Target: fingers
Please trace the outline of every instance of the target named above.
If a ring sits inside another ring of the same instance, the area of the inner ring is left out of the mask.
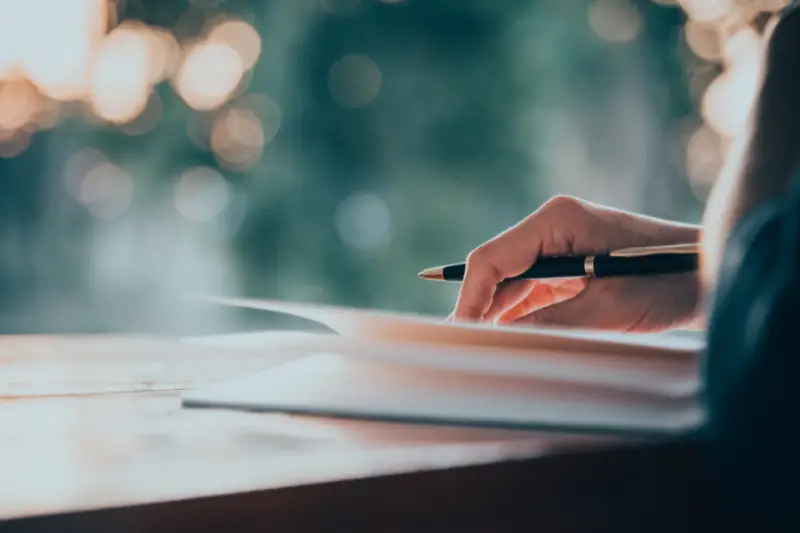
[[[588,285],[586,289],[574,296],[552,304],[541,307],[526,315],[515,319],[514,324],[588,328],[611,328],[616,327],[616,315],[608,310],[604,305],[602,296],[604,292],[598,290],[592,285]]]
[[[550,305],[554,302],[555,296],[553,286],[542,284],[535,287],[526,298],[521,301],[516,305],[499,316],[496,321],[498,325],[513,323],[517,320],[544,306]]]
[[[494,295],[493,300],[489,308],[483,316],[483,320],[493,320],[526,299],[531,291],[538,283],[533,280],[517,280],[500,285]]]
[[[538,240],[532,236],[525,236],[522,232],[523,227],[518,225],[505,232],[473,251],[467,259],[466,269],[454,311],[454,320],[481,320],[489,310],[497,291],[497,285],[506,279],[519,275],[529,268],[539,254]]]
[[[557,282],[545,283],[541,283],[535,286],[524,299],[520,301],[513,307],[498,316],[496,321],[499,325],[512,323],[524,317],[541,308],[552,305],[566,299],[572,298],[584,288],[585,284],[583,280],[571,280],[570,282],[564,283]]]
[[[496,315],[512,300],[520,296],[523,289],[518,288],[498,293],[497,285],[506,279],[517,276],[532,266],[545,249],[548,254],[565,254],[574,253],[575,235],[587,233],[593,225],[585,216],[593,209],[588,203],[571,197],[561,196],[551,199],[524,220],[473,251],[468,257],[466,269],[455,308],[454,320],[478,320]],[[504,301],[492,308],[493,299],[502,297]]]

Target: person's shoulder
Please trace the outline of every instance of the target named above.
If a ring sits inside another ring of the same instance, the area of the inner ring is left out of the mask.
[[[794,68],[800,60],[800,0],[796,0],[791,2],[778,13],[767,27],[765,33],[767,40],[767,59],[768,63],[787,65],[791,63]]]
[[[779,16],[784,16],[796,11],[800,6],[800,0],[792,0],[789,4],[782,9]]]
[[[780,28],[795,27],[800,25],[800,0],[794,0],[778,12],[773,22],[772,32],[776,32]]]

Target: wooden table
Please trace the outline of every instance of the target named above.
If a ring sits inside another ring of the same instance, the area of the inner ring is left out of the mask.
[[[129,337],[19,337],[0,337],[0,531],[180,531],[185,525],[195,531],[457,531],[461,533],[484,531],[688,531],[708,518],[713,507],[713,484],[706,474],[701,450],[690,443],[641,443],[578,435],[396,425],[180,408],[179,392],[185,389],[274,364],[277,350],[229,349],[168,339]]]

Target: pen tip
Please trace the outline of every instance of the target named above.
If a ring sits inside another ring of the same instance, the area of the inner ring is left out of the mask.
[[[437,268],[432,268],[421,271],[418,275],[419,278],[429,280],[444,281],[443,269],[440,267]]]

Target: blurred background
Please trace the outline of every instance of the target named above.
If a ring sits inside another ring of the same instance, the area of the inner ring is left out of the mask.
[[[552,195],[564,193],[657,216],[697,223],[732,136],[741,128],[755,86],[762,28],[787,1],[687,0],[19,0],[0,0],[0,331],[5,332],[126,332],[195,333],[259,327],[270,321],[258,313],[236,313],[184,299],[187,292],[264,297],[432,314],[448,313],[458,287],[416,280],[416,272],[429,266],[462,260],[470,249],[520,219]]]

